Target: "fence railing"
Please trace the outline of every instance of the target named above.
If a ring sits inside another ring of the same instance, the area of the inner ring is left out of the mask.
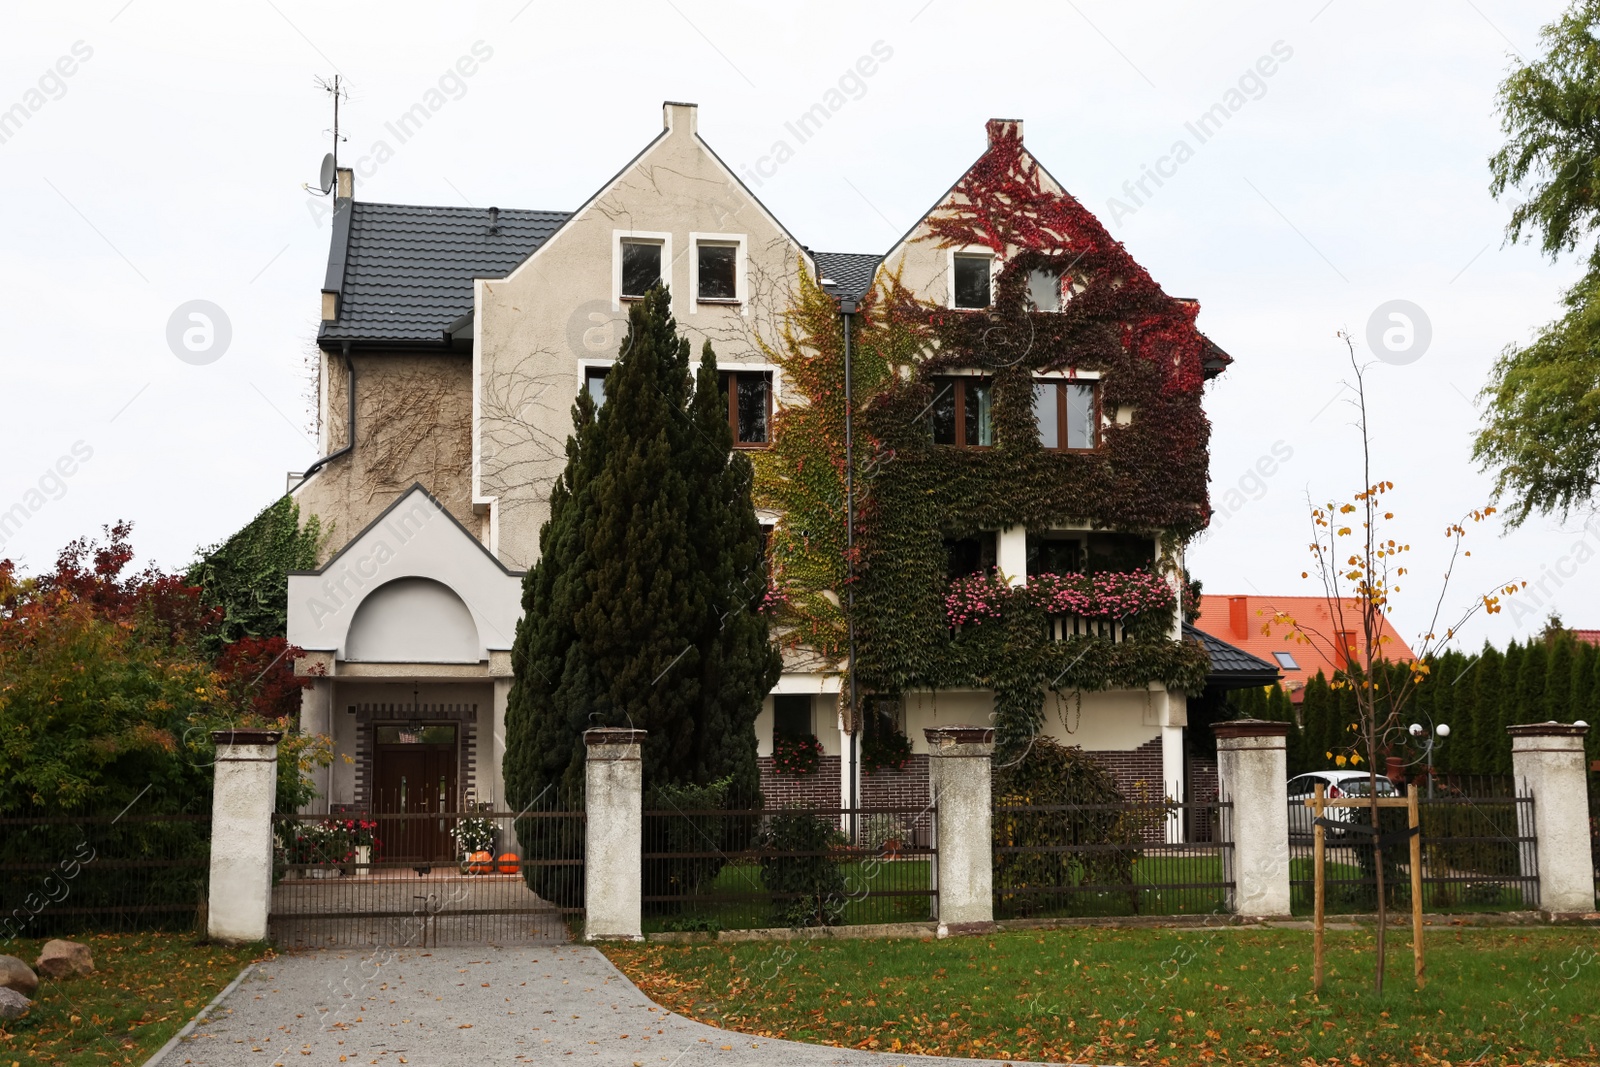
[[[0,818],[0,940],[91,932],[124,932],[138,930],[187,931],[204,928],[209,868],[210,815],[124,815]]]
[[[936,897],[933,838],[935,810],[927,806],[765,808],[752,803],[715,808],[648,807],[643,814],[643,925],[646,932],[719,930],[928,921],[934,917]]]
[[[1418,799],[1421,833],[1423,907],[1432,912],[1458,912],[1532,910],[1538,907],[1538,863],[1532,818],[1534,798],[1505,794],[1500,785],[1481,782],[1435,783],[1435,797]],[[1333,913],[1369,912],[1377,906],[1377,874],[1375,854],[1368,834],[1332,827],[1325,829],[1326,909]],[[1315,879],[1311,825],[1302,803],[1290,802],[1290,867],[1292,904],[1297,914],[1313,910]],[[1409,906],[1411,899],[1409,846],[1396,843],[1383,849],[1385,892],[1391,907]],[[1409,820],[1405,808],[1386,808],[1380,810],[1380,828],[1386,836],[1403,833]],[[1330,819],[1370,826],[1370,811],[1344,807],[1328,811]],[[1469,783],[1484,787],[1489,796],[1450,795]]]
[[[1172,827],[1217,826],[1228,802],[1186,803],[1151,801],[1092,804],[1010,804],[1001,799],[993,805],[995,918],[1194,914],[1226,911],[1232,883],[1226,876],[1229,843],[1217,839],[1168,843],[1166,839]]]
[[[570,922],[583,914],[584,816],[581,806],[565,798],[517,812],[486,810],[319,815],[282,814],[273,816],[275,849],[269,923],[273,939],[282,946],[433,945],[447,943],[519,943],[566,939]]]

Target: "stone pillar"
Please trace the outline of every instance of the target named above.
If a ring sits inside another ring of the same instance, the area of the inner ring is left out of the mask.
[[[276,794],[279,730],[222,730],[210,734],[216,747],[211,835],[208,906],[208,936],[215,941],[236,944],[266,939],[273,849],[272,818]]]
[[[316,677],[308,688],[302,690],[299,728],[302,733],[327,735],[331,740],[334,733],[332,706],[334,681],[327,677]],[[330,812],[334,794],[333,782],[334,768],[331,764],[327,767],[317,767],[310,772],[318,794],[301,809],[302,814],[325,814]]]
[[[596,728],[585,731],[586,752],[585,940],[615,939],[642,940],[642,775],[641,746],[646,731],[626,728]]]
[[[1286,747],[1288,723],[1253,720],[1236,720],[1213,724],[1217,740],[1220,799],[1233,805],[1222,813],[1223,840],[1233,845],[1225,855],[1225,877],[1235,884],[1229,901],[1232,912],[1254,916],[1287,916],[1291,913]]]
[[[1551,723],[1508,726],[1512,741],[1513,773],[1520,787],[1524,784],[1533,797],[1533,835],[1536,839],[1540,910],[1553,914],[1594,913],[1595,891],[1584,758],[1585,725]],[[1522,828],[1522,836],[1529,836],[1528,828]]]
[[[937,807],[935,826],[936,860],[933,871],[933,887],[937,889],[937,916],[942,937],[952,928],[986,926],[993,923],[991,791],[991,762],[994,749],[994,729],[976,726],[939,726],[923,730],[929,747],[930,794]]]

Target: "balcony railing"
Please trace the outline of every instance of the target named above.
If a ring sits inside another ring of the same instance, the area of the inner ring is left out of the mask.
[[[1115,643],[1120,643],[1125,639],[1122,620],[1102,617],[1092,618],[1070,615],[1050,615],[1047,620],[1049,639],[1055,642],[1065,642],[1081,636],[1096,637]]]

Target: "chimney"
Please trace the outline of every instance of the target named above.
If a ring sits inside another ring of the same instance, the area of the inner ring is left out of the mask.
[[[663,105],[664,126],[667,130],[694,135],[697,131],[697,104],[691,103],[665,101]]]
[[[336,199],[353,199],[353,169],[340,167],[336,171]]]
[[[499,222],[500,209],[495,206],[488,207],[488,233],[494,235],[500,233]]]
[[[1013,137],[1019,144],[1023,140],[1023,120],[1017,119],[1003,119],[995,118],[987,121],[986,128],[988,143],[992,149],[1000,140],[1008,136]]]
[[[1228,600],[1229,604],[1229,616],[1230,628],[1235,637],[1244,638],[1248,636],[1248,621],[1247,596],[1230,596]]]

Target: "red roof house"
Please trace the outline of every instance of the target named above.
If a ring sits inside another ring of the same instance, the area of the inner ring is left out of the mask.
[[[1326,598],[1317,596],[1264,596],[1202,595],[1196,628],[1278,666],[1283,675],[1283,684],[1297,702],[1305,683],[1320,671],[1329,678],[1343,665],[1332,658],[1334,646],[1354,646],[1361,657],[1365,652],[1365,642],[1360,629],[1360,610],[1354,598],[1345,598],[1343,635]],[[1382,655],[1392,661],[1410,661],[1416,657],[1386,617],[1382,621]],[[1297,639],[1288,626],[1271,622],[1279,611],[1288,614],[1317,639],[1309,645]]]

